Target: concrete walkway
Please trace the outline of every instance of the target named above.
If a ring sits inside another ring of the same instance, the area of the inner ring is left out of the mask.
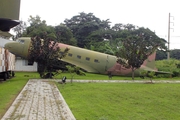
[[[53,82],[46,80],[29,80],[21,92],[17,97],[11,106],[5,114],[1,120],[76,120],[66,103],[64,99],[60,93],[56,86]]]

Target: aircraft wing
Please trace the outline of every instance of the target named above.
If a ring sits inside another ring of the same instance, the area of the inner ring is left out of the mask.
[[[19,22],[14,20],[19,20],[20,4],[20,0],[1,0],[0,3],[0,30],[3,31],[7,32],[13,27],[19,24]]]
[[[0,18],[3,18],[15,20],[19,20],[20,5],[20,0],[0,0]]]

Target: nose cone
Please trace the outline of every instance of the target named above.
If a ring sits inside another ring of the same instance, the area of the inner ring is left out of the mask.
[[[26,59],[28,56],[28,49],[24,47],[26,46],[23,44],[21,44],[17,42],[8,42],[10,43],[6,43],[4,48],[8,49],[9,51],[17,56],[21,57]]]

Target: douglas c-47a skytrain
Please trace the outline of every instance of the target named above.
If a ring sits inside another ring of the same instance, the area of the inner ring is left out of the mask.
[[[94,73],[103,74],[107,74],[111,73],[111,75],[117,75],[126,76],[130,76],[131,74],[131,69],[128,69],[124,67],[120,64],[115,61],[117,61],[117,57],[115,56],[102,53],[94,51],[81,48],[65,44],[59,43],[58,44],[58,45],[63,52],[65,50],[63,49],[69,48],[68,54],[62,59],[61,60],[77,66],[87,71],[87,72]],[[6,44],[5,47],[7,49],[14,54],[21,57],[25,59],[28,59],[29,51],[29,49],[31,45],[31,38],[27,37],[23,37],[25,38],[20,38],[15,42],[11,42]],[[154,71],[158,71],[155,68],[155,59],[156,53],[153,53],[153,54],[149,56],[147,60],[144,61],[143,65],[141,65],[141,67],[135,71],[135,74],[138,75],[140,70]]]

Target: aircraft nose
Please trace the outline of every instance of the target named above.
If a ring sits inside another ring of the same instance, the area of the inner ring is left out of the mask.
[[[24,51],[24,46],[20,44],[17,42],[8,42],[10,43],[6,43],[4,48],[9,50],[9,51],[17,56],[19,56],[25,58],[28,56],[22,52]]]
[[[9,50],[9,52],[12,47],[12,43],[10,42],[11,43],[6,43],[4,47],[4,48]]]

